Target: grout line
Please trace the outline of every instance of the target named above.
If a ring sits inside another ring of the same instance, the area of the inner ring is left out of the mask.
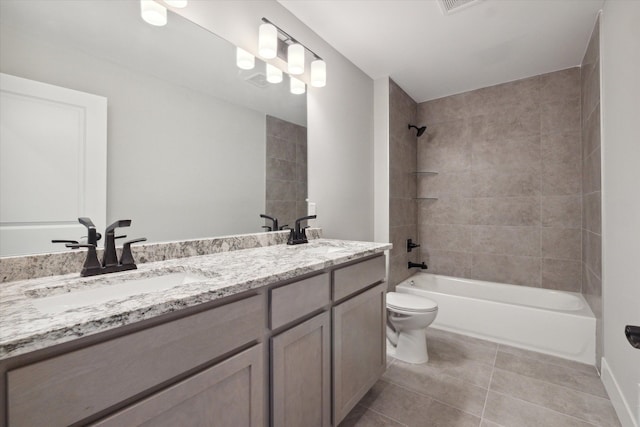
[[[500,347],[509,347],[508,345],[502,344],[498,344],[498,351],[516,357],[522,358],[539,363],[547,364],[552,365],[559,368],[566,369],[579,373],[583,375],[589,375],[588,373],[584,372],[579,369],[569,366],[557,363],[553,361],[541,360],[525,355],[520,355],[514,354],[504,350],[500,350]],[[549,355],[542,353],[531,351],[533,350],[520,349],[516,347],[511,347],[518,350],[526,352],[530,352],[538,354],[552,358],[558,356]],[[581,364],[595,369],[595,366],[567,359],[562,359],[572,363]]]
[[[539,404],[535,403],[519,398],[515,396],[503,393],[496,391],[492,391],[495,393],[506,397],[512,399],[543,409],[563,416],[568,417],[581,422],[586,423],[591,426],[598,427],[598,425],[594,424],[590,421],[576,417],[572,415],[561,412],[558,411]]]
[[[494,360],[494,366],[492,369],[489,381],[489,385],[488,385],[484,403],[481,416],[481,421],[484,417],[484,416],[486,409],[488,400],[489,392],[491,389],[491,385],[494,373],[496,368],[495,367],[495,358]],[[496,352],[496,360],[497,358],[497,350]]]
[[[394,418],[379,411],[358,403],[357,405],[359,405],[366,409],[368,411],[370,411],[378,415],[393,421],[401,425],[406,427],[407,425]]]

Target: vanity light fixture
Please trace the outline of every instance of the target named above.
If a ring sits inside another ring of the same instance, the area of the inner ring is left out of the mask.
[[[283,78],[283,74],[281,70],[278,68],[272,65],[267,63],[266,66],[266,78],[268,82],[273,83],[278,83],[282,82]]]
[[[141,12],[141,16],[144,21],[152,25],[157,26],[163,26],[167,24],[167,9],[163,6],[153,0],[140,0]]]
[[[254,68],[255,64],[255,58],[252,54],[241,48],[237,46],[236,51],[236,63],[239,68],[245,70],[250,70]]]
[[[264,58],[270,59],[275,58],[279,53],[281,58],[287,60],[287,67],[289,75],[302,75],[305,71],[305,51],[309,52],[312,56],[311,69],[311,85],[315,87],[322,87],[326,86],[326,64],[324,60],[306,46],[299,42],[286,32],[266,18],[262,18],[263,23],[259,28],[259,54]],[[301,92],[298,84],[296,87],[296,93],[304,93],[305,89]],[[283,48],[286,46],[286,59]],[[268,45],[270,49],[263,50]],[[292,93],[294,82],[292,78]],[[284,43],[279,47],[277,44]]]
[[[259,52],[260,56],[266,59],[272,59],[277,56],[278,34],[278,30],[272,23],[266,22],[261,24],[259,28]]]
[[[288,61],[288,72],[293,75],[299,75],[304,73],[305,65],[305,57],[304,53],[305,49],[302,45],[297,43],[293,43],[288,46],[287,63]]]
[[[187,6],[188,0],[164,0],[165,3],[170,6],[177,8],[183,8]]]
[[[306,90],[305,83],[302,81],[292,76],[290,76],[290,92],[293,94],[304,94]]]
[[[326,86],[326,64],[324,60],[320,59],[317,59],[311,62],[311,85],[315,87],[322,87]]]

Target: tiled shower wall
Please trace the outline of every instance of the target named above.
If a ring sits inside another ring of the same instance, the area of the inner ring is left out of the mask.
[[[295,219],[307,215],[307,136],[306,127],[291,123],[268,115],[266,121],[266,193],[265,214],[277,218],[280,226],[287,225],[293,228]],[[265,221],[265,225],[271,225],[271,221]]]
[[[599,48],[599,20],[595,26],[586,52],[582,62],[581,74],[582,116],[582,185],[583,205],[582,238],[583,285],[582,291],[596,317],[596,362],[599,367],[602,354],[602,293],[601,270],[601,175],[600,167],[601,163],[600,146],[600,95]]]
[[[425,199],[418,201],[418,226],[423,257],[429,265],[429,271],[433,273],[537,287],[581,292],[582,275],[582,219],[580,93],[580,68],[576,67],[418,104],[417,122],[428,126],[427,133],[417,140],[418,170],[426,173],[418,174],[417,195]]]
[[[416,133],[415,129],[408,130],[408,123],[415,124],[416,112],[416,103],[394,82],[390,79],[389,86],[390,119],[389,124],[389,157],[390,161],[389,170],[390,175],[389,202],[390,239],[393,244],[393,248],[390,252],[389,271],[389,278],[388,282],[390,289],[394,288],[397,284],[411,275],[416,269],[409,270],[407,265],[408,261],[418,262],[420,258],[420,248],[415,249],[409,254],[406,249],[406,239],[411,238],[418,241],[416,204],[415,200],[416,190]]]

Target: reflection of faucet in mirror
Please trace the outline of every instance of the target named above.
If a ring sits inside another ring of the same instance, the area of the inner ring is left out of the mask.
[[[260,214],[260,217],[263,218],[273,221],[271,226],[267,226],[267,225],[261,227],[266,229],[266,231],[275,231],[288,229],[288,224],[281,226],[278,225],[278,220],[277,218],[268,216],[264,214]]]

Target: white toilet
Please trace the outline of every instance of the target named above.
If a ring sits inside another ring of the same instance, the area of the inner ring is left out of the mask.
[[[438,307],[436,302],[427,298],[415,295],[394,292],[390,292],[386,294],[387,317],[387,351],[392,357],[405,362],[415,364],[424,363],[428,361],[426,338],[426,328],[433,322],[437,315]]]

